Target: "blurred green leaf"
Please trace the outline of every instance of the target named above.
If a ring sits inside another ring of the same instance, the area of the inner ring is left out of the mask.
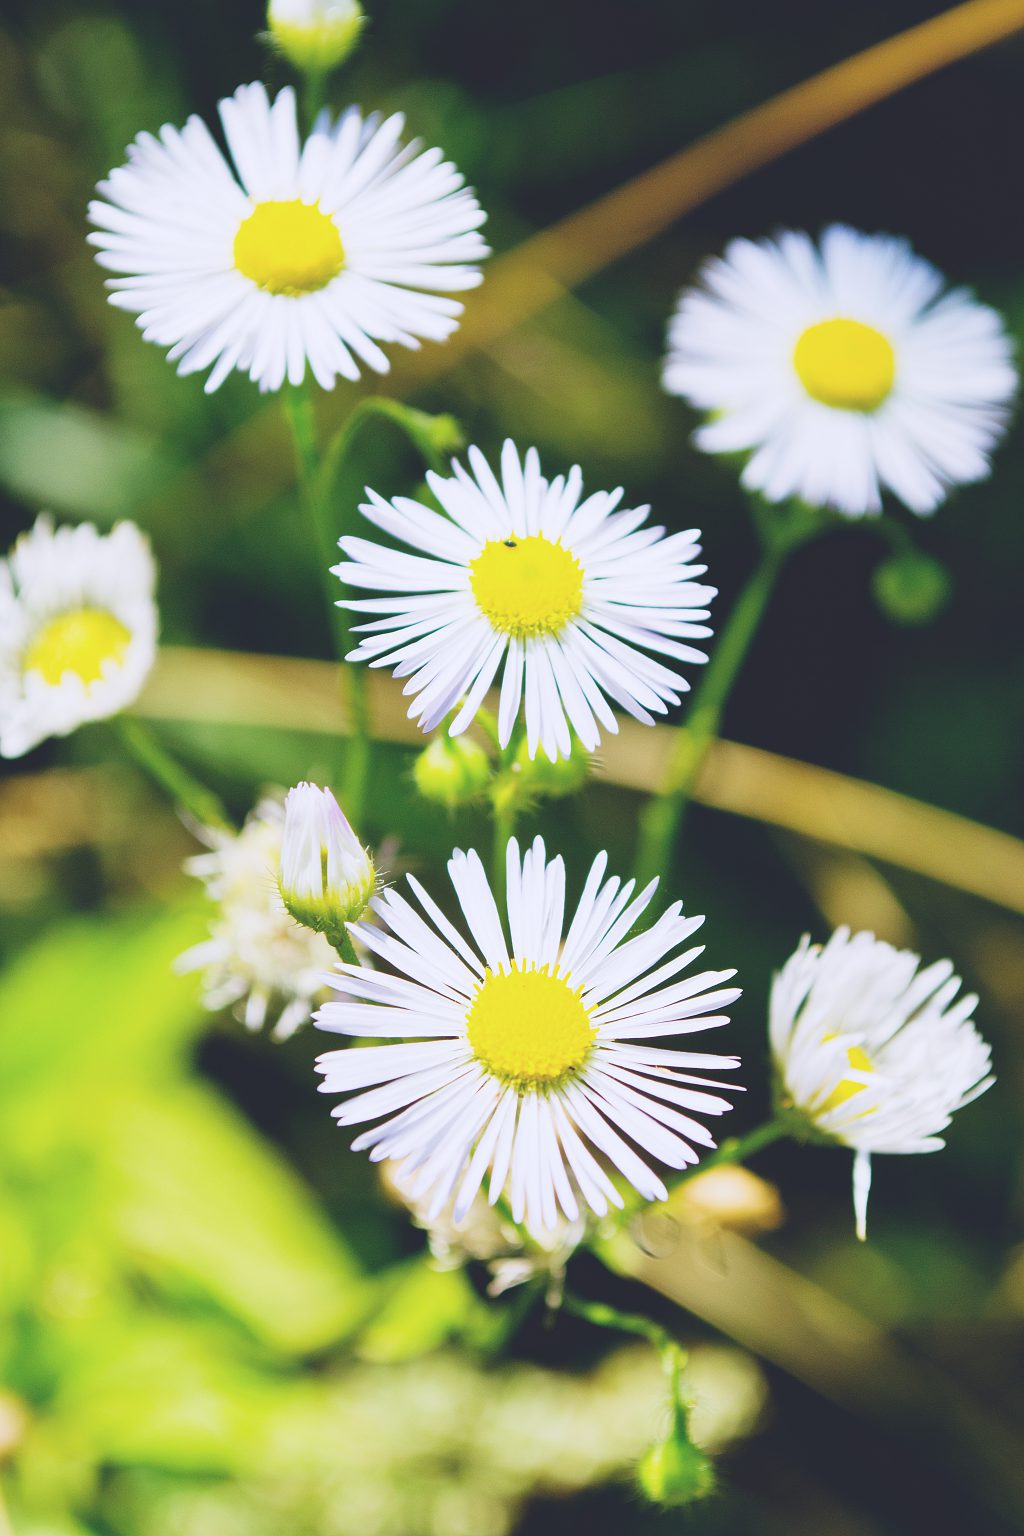
[[[501,1312],[484,1304],[474,1292],[463,1269],[438,1270],[430,1256],[423,1255],[395,1272],[391,1287],[380,1304],[371,1323],[359,1336],[359,1353],[366,1361],[393,1364],[433,1352],[450,1339],[469,1336],[482,1345],[490,1333],[501,1328]]]
[[[17,395],[0,398],[0,485],[29,506],[106,522],[134,515],[139,503],[156,494],[172,471],[173,463],[157,438],[140,429],[73,404],[53,402],[37,396]]]
[[[84,918],[52,929],[18,957],[0,984],[0,1103],[8,1096],[23,1108],[28,1094],[71,1089],[79,1102],[94,1084],[133,1079],[159,1081],[184,1059],[187,1048],[205,1023],[197,1004],[195,979],[175,977],[171,969],[174,958],[198,939],[202,930],[198,903],[191,900],[159,914],[121,918]]]
[[[135,1261],[157,1281],[214,1300],[266,1344],[290,1354],[312,1351],[341,1340],[365,1314],[370,1293],[350,1254],[301,1182],[241,1116],[209,1089],[198,1085],[182,1085],[131,1096],[114,1106],[107,1120],[107,1140],[119,1187],[117,1226]]]

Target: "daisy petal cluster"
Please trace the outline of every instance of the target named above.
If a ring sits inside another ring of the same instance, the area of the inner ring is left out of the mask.
[[[176,968],[183,972],[201,971],[204,1006],[214,1011],[230,1007],[251,1031],[271,1023],[274,1039],[287,1039],[308,1019],[324,993],[324,973],[337,957],[325,936],[297,923],[285,908],[278,889],[285,821],[283,801],[267,796],[253,810],[237,835],[209,828],[203,833],[211,851],[188,860],[186,870],[202,881],[216,908],[208,938],[179,957]]]
[[[562,1217],[574,1222],[587,1207],[598,1217],[623,1204],[608,1165],[648,1200],[665,1199],[666,1187],[648,1159],[679,1169],[698,1162],[698,1149],[716,1145],[699,1116],[717,1116],[731,1108],[720,1083],[702,1073],[736,1069],[738,1059],[651,1045],[727,1023],[720,1011],[739,996],[731,970],[679,976],[702,952],[702,945],[673,955],[704,920],[684,917],[677,902],[643,933],[631,933],[655,894],[656,880],[635,895],[635,884],[606,876],[607,856],[597,857],[566,929],[564,864],[537,838],[523,856],[514,838],[508,842],[505,923],[477,854],[456,851],[447,866],[471,939],[464,937],[412,875],[407,880],[419,909],[392,889],[372,902],[381,927],[352,926],[351,931],[390,971],[342,964],[330,981],[342,999],[326,1003],[315,1016],[320,1028],[368,1040],[401,1041],[328,1052],[318,1060],[324,1091],[348,1096],[333,1112],[342,1126],[376,1123],[352,1143],[376,1161],[389,1160],[413,1199],[428,1199],[427,1219],[435,1218],[454,1195],[454,1221],[464,1220],[488,1173],[491,1204],[507,1196],[513,1218],[533,1231],[553,1231]]]
[[[872,1153],[924,1153],[943,1147],[940,1135],[956,1112],[991,1087],[990,1050],[970,1019],[978,1000],[975,995],[958,996],[962,984],[948,959],[921,969],[920,957],[878,940],[871,934],[839,928],[824,947],[805,939],[774,980],[770,1006],[770,1041],[783,1109],[798,1113],[816,1134],[855,1149],[855,1204],[859,1237],[864,1237]]]
[[[116,715],[136,699],[155,660],[158,618],[154,595],[156,572],[148,542],[135,524],[124,522],[105,535],[91,524],[56,528],[48,517],[40,516],[31,530],[19,538],[0,568],[0,756],[18,757],[48,737],[65,736],[84,723]]]
[[[708,605],[717,590],[697,581],[705,572],[696,530],[671,534],[646,523],[649,507],[617,511],[623,491],[583,493],[581,471],[546,480],[534,448],[523,458],[509,440],[502,451],[500,481],[477,448],[468,449],[468,469],[455,461],[452,476],[427,475],[441,512],[401,496],[389,502],[371,490],[362,511],[369,521],[416,552],[411,554],[356,537],[339,541],[347,559],[332,569],[347,585],[387,595],[343,601],[341,606],[378,617],[356,627],[363,637],[351,657],[408,678],[404,691],[415,696],[409,713],[428,732],[457,708],[449,733],[456,736],[471,723],[493,681],[502,677],[497,730],[506,746],[522,709],[530,758],[541,748],[551,761],[570,756],[573,732],[588,751],[598,747],[601,732],[618,730],[610,702],[650,725],[690,687],[674,664],[702,665],[708,657],[690,642],[708,638]]]
[[[854,516],[879,512],[886,488],[917,514],[933,512],[955,485],[979,481],[989,474],[989,455],[1004,431],[1017,380],[1008,338],[998,315],[961,288],[945,292],[942,275],[899,238],[866,235],[839,224],[826,229],[818,246],[806,233],[785,231],[770,241],[735,240],[702,270],[699,285],[683,293],[671,320],[664,387],[710,415],[696,435],[697,446],[714,453],[748,452],[742,482],[774,502],[792,498]]]
[[[110,302],[136,315],[145,339],[167,348],[181,375],[209,370],[205,389],[214,391],[234,368],[244,372],[265,391],[302,382],[308,368],[322,388],[332,388],[336,378],[358,379],[363,364],[383,374],[390,366],[380,343],[417,347],[420,339],[443,340],[456,328],[463,305],[449,296],[479,284],[478,262],[488,251],[478,231],[485,216],[457,170],[437,151],[402,142],[403,116],[365,117],[353,106],[336,119],[322,112],[305,143],[300,140],[294,91],[289,86],[271,100],[261,83],[243,86],[219,105],[230,163],[201,119],[138,137],[128,149],[128,162],[101,182],[90,210],[98,262],[112,273]]]

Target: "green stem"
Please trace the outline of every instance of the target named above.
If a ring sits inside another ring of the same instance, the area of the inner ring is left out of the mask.
[[[292,439],[300,494],[312,530],[336,656],[343,664],[349,643],[348,622],[343,610],[337,607],[338,588],[330,568],[339,558],[329,521],[328,503],[323,493],[314,408],[311,396],[304,386],[288,386],[282,392],[283,405]],[[371,745],[365,675],[360,667],[347,667],[345,671],[351,722],[351,734],[347,751],[344,792],[346,813],[356,825],[361,819],[370,768]]]
[[[781,1115],[739,1137],[728,1138],[712,1153],[681,1171],[669,1184],[669,1193],[713,1168],[743,1163],[757,1152],[790,1133],[790,1125],[785,1116]],[[626,1194],[623,1208],[619,1214],[617,1230],[647,1208],[647,1203],[634,1190]]]
[[[360,962],[351,937],[346,928],[341,932],[337,942],[334,946],[341,959],[348,964],[359,966]]]
[[[506,800],[503,805],[497,798],[492,800],[493,812],[492,879],[493,892],[499,911],[503,911],[506,893],[507,845],[515,830],[516,816],[516,808],[513,799]]]
[[[148,725],[137,717],[121,715],[108,722],[122,745],[150,779],[160,786],[193,820],[203,826],[233,831],[234,827],[219,798],[193,774],[168,752]]]
[[[497,724],[488,711],[482,711],[480,717],[484,730],[491,734],[498,755],[490,787],[490,796],[493,820],[492,864],[492,889],[500,910],[502,911],[506,893],[507,845],[514,833],[519,813],[522,806],[520,778],[513,772],[521,737],[521,727],[517,726],[507,746],[502,749],[499,744]]]
[[[311,132],[319,114],[326,103],[328,73],[327,69],[309,69],[304,76],[303,107],[303,115],[307,134]]]
[[[734,683],[775,588],[775,584],[789,552],[841,522],[825,510],[812,508],[796,503],[774,508],[752,499],[751,512],[763,548],[760,563],[741,594],[714,645],[710,659],[694,694],[686,725],[676,729],[664,782],[641,814],[636,872],[642,881],[665,876],[701,766],[719,731],[722,716]]]
[[[672,1184],[674,1188],[715,1167],[742,1163],[762,1149],[789,1134],[789,1126],[785,1118],[779,1117],[765,1123],[740,1137],[728,1138],[712,1153],[697,1164],[686,1168]]]
[[[785,548],[772,544],[765,548],[759,566],[741,594],[713,648],[711,658],[696,689],[685,727],[675,728],[668,766],[660,789],[641,812],[637,872],[641,885],[655,876],[666,876],[674,847],[699,772],[708,750],[717,736],[724,708],[734,683],[770,599],[784,559]]]
[[[642,1337],[652,1344],[664,1356],[680,1354],[680,1345],[668,1330],[642,1314],[627,1313],[605,1303],[588,1301],[565,1292],[561,1304],[564,1310],[585,1320],[595,1326],[631,1334]]]

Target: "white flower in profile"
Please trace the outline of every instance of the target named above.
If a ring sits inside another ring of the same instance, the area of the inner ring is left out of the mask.
[[[337,957],[326,937],[296,923],[285,907],[278,890],[284,829],[284,806],[279,798],[266,797],[252,810],[238,834],[207,828],[203,835],[211,851],[188,860],[185,868],[204,883],[208,896],[216,905],[208,938],[179,957],[176,967],[181,972],[202,972],[203,1004],[213,1012],[229,1007],[250,1030],[259,1030],[270,1021],[274,1039],[287,1039],[308,1019],[325,993],[324,974]]]
[[[707,655],[688,642],[709,637],[707,606],[717,590],[695,580],[705,573],[696,529],[672,534],[645,523],[649,507],[616,511],[623,491],[597,492],[584,498],[579,467],[549,482],[541,473],[536,449],[528,449],[523,462],[513,442],[505,441],[499,482],[478,448],[468,449],[469,471],[455,461],[452,477],[426,476],[442,512],[402,497],[388,502],[371,490],[361,510],[370,521],[417,552],[412,555],[356,537],[339,541],[347,560],[332,569],[346,584],[387,595],[342,601],[339,606],[380,617],[357,627],[364,635],[351,657],[409,678],[404,691],[415,696],[409,713],[428,732],[457,706],[449,734],[458,735],[470,724],[500,669],[499,737],[506,746],[523,706],[529,757],[540,747],[551,761],[570,757],[573,731],[589,752],[597,748],[603,730],[618,731],[609,699],[648,725],[691,686],[679,672],[658,659],[702,665]]]
[[[205,388],[214,391],[234,368],[244,372],[264,391],[302,382],[308,368],[321,386],[331,389],[337,376],[356,380],[362,363],[383,374],[390,366],[380,342],[418,348],[420,338],[441,341],[455,329],[463,306],[448,295],[477,286],[481,278],[476,264],[488,251],[477,229],[486,217],[454,167],[416,141],[403,146],[401,114],[382,120],[351,107],[336,120],[322,112],[305,143],[300,142],[294,91],[287,87],[271,102],[262,83],[242,86],[219,107],[233,169],[203,122],[193,116],[180,131],[166,124],[157,136],[142,133],[128,149],[128,164],[112,171],[89,208],[100,265],[120,275],[109,281],[111,303],[136,315],[145,339],[167,348],[181,375],[210,369]]]
[[[942,275],[899,238],[865,235],[841,224],[826,228],[818,247],[805,232],[782,231],[774,240],[735,240],[702,270],[698,285],[682,294],[670,323],[663,386],[710,415],[694,438],[700,448],[715,453],[749,452],[742,483],[774,502],[792,498],[854,517],[879,512],[884,488],[919,515],[933,512],[955,485],[976,482],[989,474],[989,454],[1004,431],[1017,382],[1010,343],[998,314],[960,288],[944,292]]]
[[[92,524],[55,528],[50,518],[40,515],[32,529],[19,538],[0,567],[0,756],[19,757],[46,738],[67,735],[84,723],[116,715],[136,699],[155,660],[158,618],[154,597],[155,569],[148,541],[135,525],[125,521],[104,535]]]
[[[279,890],[285,906],[296,921],[323,934],[336,946],[345,934],[345,925],[361,916],[375,889],[375,873],[372,861],[354,833],[331,791],[303,781],[288,792],[285,802]]]
[[[973,994],[957,998],[962,982],[947,959],[920,970],[920,956],[896,949],[868,933],[839,928],[824,947],[811,944],[807,935],[774,980],[770,1005],[770,1038],[781,1110],[802,1116],[809,1133],[854,1149],[854,1198],[858,1236],[864,1240],[872,1154],[924,1153],[944,1147],[940,1134],[949,1124],[953,1114],[991,1087],[990,1050],[970,1020],[978,999]]]
[[[477,853],[454,852],[447,868],[473,942],[467,941],[412,875],[407,882],[427,920],[394,889],[371,903],[382,927],[351,926],[351,932],[393,971],[342,964],[330,981],[344,1000],[327,1002],[315,1016],[320,1028],[365,1039],[403,1042],[328,1052],[317,1061],[325,1092],[350,1096],[332,1112],[342,1126],[379,1121],[352,1143],[376,1161],[392,1160],[396,1178],[433,1221],[454,1195],[453,1220],[464,1221],[488,1171],[491,1204],[507,1193],[512,1217],[533,1232],[555,1232],[562,1218],[574,1223],[587,1207],[599,1217],[624,1201],[595,1151],[647,1200],[666,1199],[665,1184],[636,1148],[676,1170],[698,1162],[696,1147],[713,1148],[716,1142],[696,1115],[717,1116],[732,1107],[702,1069],[735,1070],[738,1059],[650,1045],[729,1022],[717,1012],[737,998],[732,969],[676,978],[704,950],[701,945],[667,959],[704,921],[683,917],[678,901],[643,933],[633,929],[654,896],[657,880],[634,896],[634,883],[606,877],[607,855],[596,858],[567,931],[565,927],[565,869],[560,857],[549,861],[539,837],[521,858],[515,838],[507,844],[507,931]]]
[[[358,39],[366,18],[359,0],[269,0],[267,19],[270,38],[297,69],[321,73],[334,68],[348,56]]]

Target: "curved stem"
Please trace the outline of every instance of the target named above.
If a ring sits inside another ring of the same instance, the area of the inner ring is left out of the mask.
[[[629,1333],[644,1338],[665,1356],[670,1353],[677,1355],[681,1353],[679,1343],[667,1329],[642,1314],[626,1313],[606,1303],[587,1301],[565,1291],[560,1304],[564,1310],[598,1327]]]
[[[744,589],[714,647],[712,655],[694,695],[686,726],[676,729],[667,770],[661,788],[641,813],[637,874],[642,883],[667,873],[672,853],[696,779],[709,747],[717,736],[725,704],[770,599],[785,553],[784,546],[773,544],[766,547],[759,566]]]
[[[672,1183],[671,1188],[675,1188],[691,1179],[716,1167],[742,1163],[765,1147],[789,1134],[789,1127],[784,1117],[778,1117],[766,1122],[741,1136],[727,1139],[711,1154],[681,1172],[680,1176]]]
[[[200,825],[230,831],[235,829],[219,797],[204,784],[166,749],[149,726],[136,716],[116,716],[108,722],[120,743],[146,775],[169,795],[170,799]]]
[[[685,727],[676,728],[668,766],[661,788],[641,813],[636,874],[643,881],[666,874],[690,798],[708,750],[717,737],[727,700],[771,597],[788,553],[842,522],[829,512],[796,503],[773,507],[753,498],[749,507],[762,544],[761,562],[741,593],[713,647],[710,660],[695,691]]]
[[[304,387],[287,386],[282,392],[282,401],[293,444],[300,495],[310,523],[320,569],[320,580],[326,602],[337,661],[344,663],[348,644],[348,622],[343,610],[337,607],[338,590],[330,568],[337,558],[337,550],[328,521],[327,502],[321,491],[321,471],[312,398]],[[365,675],[359,667],[347,667],[345,671],[350,717],[350,735],[346,759],[344,792],[346,812],[356,824],[361,818],[370,769],[371,745]]]

